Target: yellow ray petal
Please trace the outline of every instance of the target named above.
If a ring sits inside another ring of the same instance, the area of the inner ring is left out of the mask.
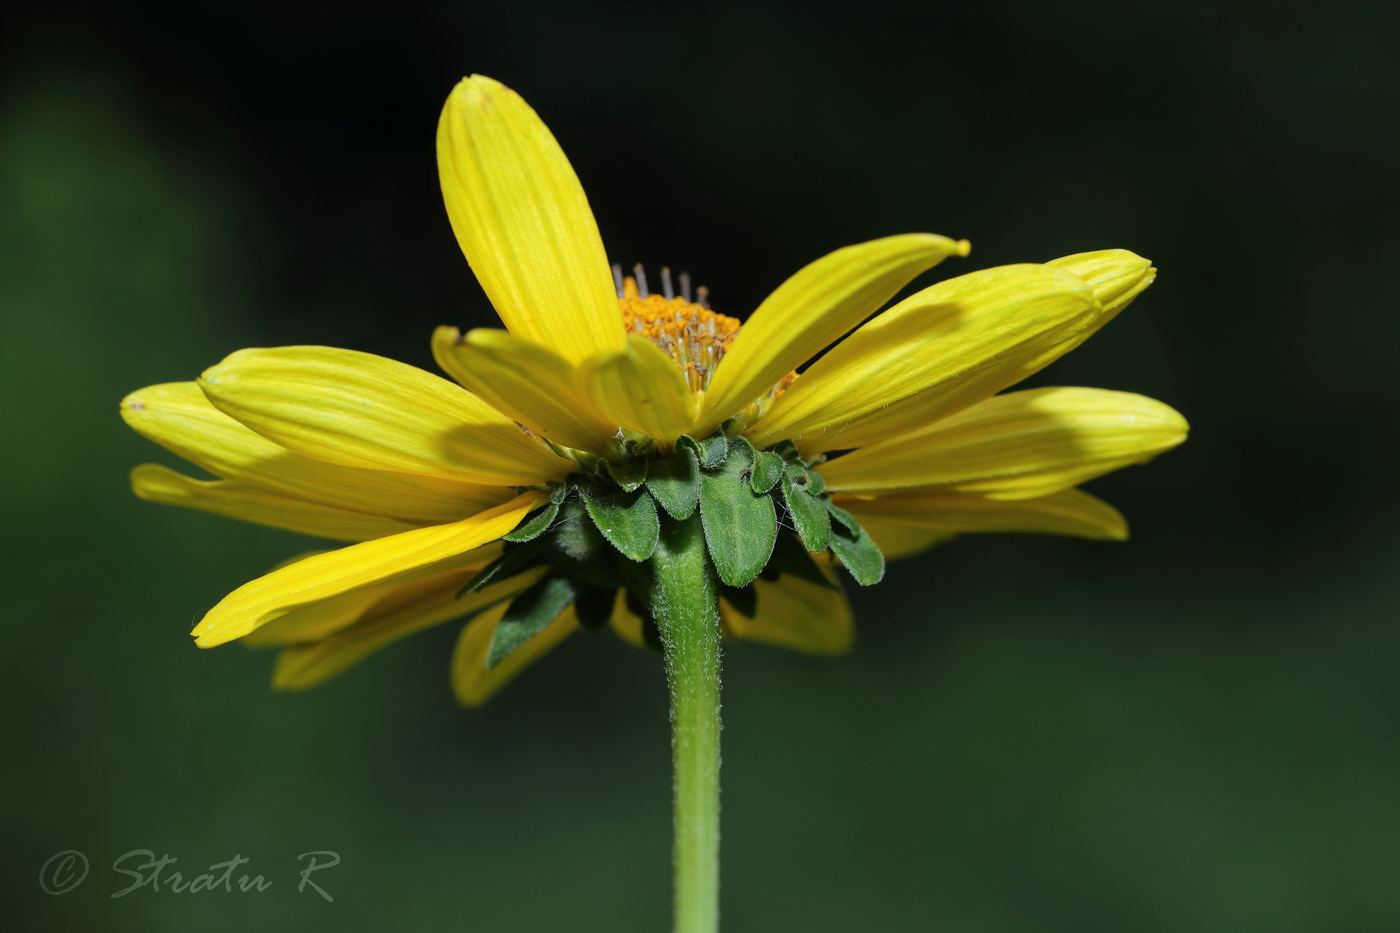
[[[646,645],[642,630],[643,620],[628,608],[625,589],[617,590],[613,613],[609,620],[610,625],[615,633],[624,641],[638,648],[645,648]]]
[[[1129,251],[1120,249],[1109,249],[1075,254],[1049,261],[1046,265],[1063,269],[1080,277],[1093,289],[1096,300],[1102,305],[1103,311],[1095,325],[1100,328],[1125,308],[1154,281],[1157,271],[1148,260]]]
[[[763,447],[785,438],[797,439],[804,452],[858,447],[890,437],[895,431],[923,425],[1005,387],[995,376],[1009,362],[1051,350],[1087,326],[1098,309],[1090,288],[1075,275],[1043,266],[1017,265],[982,270],[939,283],[908,298],[870,321],[812,365],[747,433],[757,446]]]
[[[452,522],[507,500],[512,491],[500,486],[483,486],[416,474],[358,469],[304,457],[275,444],[214,407],[195,382],[154,385],[130,394],[121,404],[121,416],[135,431],[209,472],[247,488],[339,509],[393,517],[418,524]]]
[[[490,406],[453,383],[403,363],[366,353],[325,347],[284,347],[238,351],[202,375],[199,384],[214,405],[268,439],[305,456],[341,465],[433,476],[480,484],[530,485],[565,476],[569,465]]]
[[[923,528],[941,533],[1016,532],[1062,535],[1097,539],[1126,540],[1127,522],[1115,508],[1095,497],[1076,488],[1034,499],[1006,500],[954,492],[902,494],[866,499],[834,497],[838,505],[852,513],[863,526],[866,521],[880,519],[898,521],[910,528]]]
[[[743,325],[715,371],[703,402],[696,436],[702,436],[770,390],[778,381],[862,322],[915,277],[951,255],[968,255],[969,243],[931,234],[907,234],[880,239],[840,249],[804,267],[778,287],[758,308]]]
[[[348,627],[357,622],[369,608],[395,593],[431,580],[458,579],[463,583],[502,552],[500,542],[493,542],[423,569],[394,577],[384,582],[352,591],[295,609],[256,629],[238,640],[245,646],[257,648],[289,645],[317,641]],[[318,552],[312,552],[284,562],[274,570],[311,556]]]
[[[261,525],[334,540],[360,542],[408,531],[420,526],[385,517],[354,512],[281,496],[225,480],[204,481],[193,479],[161,465],[146,464],[134,468],[130,477],[134,494],[143,500],[191,508]]]
[[[503,505],[455,523],[413,530],[310,557],[259,578],[235,590],[209,611],[192,632],[199,647],[211,647],[238,638],[296,608],[345,593],[436,564],[497,539],[515,527],[528,512],[549,496],[546,492],[529,491]]]
[[[754,582],[757,598],[755,616],[751,619],[741,614],[726,601],[720,603],[721,616],[729,631],[736,637],[814,654],[839,654],[850,650],[854,639],[853,616],[844,592],[786,574],[771,582],[760,578]],[[835,576],[824,570],[833,581]]]
[[[483,289],[508,329],[517,336],[548,347],[574,363],[621,345],[624,333],[609,265],[599,232],[583,190],[564,153],[540,118],[517,93],[493,80],[477,74],[458,83],[442,111],[437,138],[438,166],[447,212],[457,239]]]
[[[862,528],[873,540],[887,561],[905,558],[922,552],[956,537],[956,533],[944,530],[932,529],[909,524],[896,517],[877,516],[864,513],[859,519]]]
[[[494,667],[487,669],[486,658],[497,625],[508,608],[508,604],[502,604],[476,617],[464,629],[457,643],[452,662],[453,687],[459,702],[468,707],[480,706],[517,674],[549,651],[579,627],[573,606],[568,607],[553,621]]]
[[[463,336],[456,327],[438,327],[432,341],[434,356],[441,367],[462,385],[500,411],[556,444],[602,453],[618,430],[598,416],[588,401],[573,364],[552,351],[502,330],[474,329]]]
[[[315,642],[286,648],[279,653],[274,669],[273,687],[282,690],[300,690],[315,686],[346,670],[389,644],[420,631],[480,611],[517,595],[542,576],[546,568],[541,567],[516,577],[490,585],[457,600],[456,594],[471,576],[471,572],[442,575],[402,587],[386,595],[367,608],[352,626]]]
[[[648,339],[635,335],[629,337],[623,350],[595,357],[582,367],[581,376],[593,406],[609,421],[629,430],[646,434],[666,446],[689,429],[694,418],[694,398],[679,367],[667,354]]]
[[[1183,417],[1169,406],[1137,394],[1085,388],[1048,388],[1009,393],[983,401],[924,429],[856,450],[821,467],[821,474],[832,492],[863,492],[932,486],[1008,499],[1034,498],[1066,489],[1113,470],[1144,461],[1184,441],[1188,427]]]

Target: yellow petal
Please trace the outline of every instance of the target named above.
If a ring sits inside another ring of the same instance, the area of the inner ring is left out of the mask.
[[[867,499],[833,497],[838,505],[852,513],[863,524],[876,520],[896,521],[911,529],[920,528],[944,534],[990,532],[1019,532],[1073,536],[1097,539],[1126,540],[1127,524],[1122,515],[1110,505],[1081,490],[1071,489],[1035,499],[1006,500],[953,492],[904,494]]]
[[[294,609],[427,567],[500,538],[518,525],[523,516],[549,496],[543,491],[531,491],[488,511],[451,524],[417,529],[310,557],[249,582],[226,597],[208,613],[192,632],[199,647],[211,647],[240,637]]]
[[[307,457],[348,466],[426,475],[479,484],[530,485],[565,476],[569,465],[484,402],[453,383],[403,363],[366,353],[325,347],[284,347],[238,351],[202,375],[199,384],[214,405],[266,438]]]
[[[438,166],[443,194],[451,225],[475,275],[508,329],[520,338],[548,347],[574,363],[622,344],[624,332],[609,265],[593,214],[573,169],[547,127],[519,95],[494,80],[478,75],[462,80],[452,92],[442,112],[437,135]]]
[[[1102,305],[1103,311],[1095,326],[1101,327],[1125,308],[1155,280],[1156,272],[1150,261],[1129,251],[1120,249],[1109,249],[1069,255],[1050,261],[1046,265],[1063,269],[1080,277],[1093,289],[1096,300]]]
[[[490,585],[457,600],[456,594],[470,578],[472,572],[443,575],[404,586],[380,598],[365,610],[352,626],[315,642],[287,648],[280,652],[274,669],[273,687],[282,690],[299,690],[318,685],[358,663],[384,647],[417,632],[482,610],[518,595],[541,577],[546,569],[541,567],[516,577]]]
[[[908,557],[955,538],[956,533],[910,525],[898,519],[868,515],[860,517],[861,527],[872,539],[887,561]]]
[[[804,267],[778,287],[745,322],[715,371],[703,402],[697,436],[702,436],[770,390],[781,379],[862,322],[915,277],[951,255],[968,255],[969,243],[931,234],[907,234],[880,239],[840,249]]]
[[[439,327],[433,335],[433,352],[440,366],[462,385],[500,411],[556,444],[602,453],[607,447],[618,426],[606,424],[594,411],[586,397],[573,364],[552,351],[501,330],[475,329],[462,336],[456,327]]]
[[[475,707],[481,705],[522,670],[537,660],[579,627],[573,606],[568,607],[553,621],[494,667],[487,669],[486,658],[496,628],[509,605],[502,604],[478,616],[467,625],[457,643],[452,662],[452,681],[457,698],[464,706]]]
[[[1088,326],[1098,308],[1089,287],[1075,275],[1043,266],[1017,265],[982,270],[939,283],[908,298],[867,323],[811,366],[747,433],[760,448],[785,438],[797,439],[804,453],[864,446],[916,426],[920,427],[1006,387],[1001,374],[1029,356],[1044,355]]]
[[[231,518],[308,535],[343,541],[365,541],[414,529],[420,526],[390,518],[345,510],[281,496],[225,480],[203,481],[191,478],[163,466],[147,464],[135,467],[130,476],[133,492],[143,500],[196,509]]]
[[[643,634],[643,620],[629,609],[627,604],[626,589],[619,589],[616,596],[613,613],[609,620],[610,625],[615,633],[624,641],[638,648],[646,648],[646,643]]]
[[[725,600],[720,603],[721,616],[730,633],[736,637],[814,654],[839,654],[850,650],[854,639],[853,615],[846,597],[839,587],[831,588],[786,574],[771,582],[759,578],[753,583],[757,598],[755,616],[748,619]],[[835,576],[824,570],[833,581]]]
[[[295,609],[256,629],[239,640],[242,645],[256,648],[291,645],[319,640],[354,625],[369,608],[402,590],[431,580],[458,579],[462,585],[487,564],[502,554],[500,542],[494,542],[420,570],[397,576],[381,583],[345,593]],[[284,562],[276,570],[318,553],[312,552]]]
[[[195,382],[153,385],[131,394],[121,404],[122,418],[138,433],[213,474],[248,489],[343,510],[387,516],[418,524],[452,522],[505,501],[512,493],[502,486],[485,486],[414,474],[360,469],[328,463],[296,454],[265,438],[214,407]]]
[[[919,431],[856,450],[821,466],[821,474],[832,492],[862,492],[931,486],[1007,499],[1033,498],[1066,489],[1113,470],[1144,461],[1184,441],[1188,425],[1179,413],[1158,401],[1136,394],[1084,388],[1048,388],[1009,393],[988,399]]]
[[[622,351],[601,355],[583,365],[582,374],[592,404],[607,420],[629,430],[643,433],[667,446],[689,429],[694,419],[694,398],[680,369],[668,355],[648,339],[635,335],[629,337]]]

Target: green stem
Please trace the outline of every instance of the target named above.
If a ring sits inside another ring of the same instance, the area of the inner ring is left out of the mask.
[[[651,561],[655,576],[652,605],[663,644],[669,686],[673,740],[675,933],[714,933],[718,930],[720,678],[719,633],[716,580],[706,550],[699,514],[682,521],[664,520],[660,541]]]

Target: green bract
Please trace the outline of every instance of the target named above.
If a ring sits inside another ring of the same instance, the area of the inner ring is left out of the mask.
[[[744,617],[755,618],[761,593],[752,584],[760,578],[771,583],[786,575],[824,586],[835,586],[821,568],[823,562],[840,563],[861,586],[878,582],[884,571],[884,556],[854,518],[827,498],[823,479],[789,442],[760,452],[744,437],[719,434],[699,441],[685,435],[668,456],[635,456],[619,463],[602,460],[552,486],[550,499],[505,536],[503,555],[482,569],[461,591],[461,596],[534,567],[547,568],[540,580],[514,600],[494,632],[487,656],[487,666],[494,667],[573,605],[582,628],[595,633],[607,623],[620,588],[631,611],[643,620],[643,640],[656,647],[662,642],[653,608],[656,580],[652,566],[661,538],[696,520],[702,529],[706,555],[727,604]]]

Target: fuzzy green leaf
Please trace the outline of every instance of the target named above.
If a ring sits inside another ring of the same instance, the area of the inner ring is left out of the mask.
[[[707,469],[713,469],[720,465],[729,454],[729,438],[716,433],[714,437],[708,437],[701,441],[689,441],[694,445],[694,449],[700,456],[700,465]]]
[[[776,512],[771,496],[754,494],[750,481],[754,455],[752,445],[736,438],[722,466],[716,471],[702,473],[700,484],[700,510],[707,546],[718,575],[727,585],[738,587],[747,586],[765,566],[773,550],[777,534]]]
[[[831,534],[831,517],[822,499],[811,494],[805,486],[796,484],[788,477],[783,476],[782,487],[784,500],[798,535],[809,552],[819,553],[827,549]]]
[[[514,543],[520,543],[532,540],[548,530],[558,514],[560,508],[559,503],[552,501],[542,509],[538,511],[515,529],[503,536],[503,540]]]
[[[630,492],[640,487],[647,478],[649,461],[642,458],[630,458],[622,462],[604,461],[608,473],[624,491]]]
[[[654,462],[646,479],[646,487],[656,501],[668,514],[677,519],[687,519],[698,505],[700,468],[694,448],[688,445],[683,446],[677,445],[675,456]]]
[[[486,665],[488,669],[494,667],[546,627],[576,599],[576,584],[567,578],[555,576],[542,580],[514,599],[495,629],[488,651]]]
[[[754,462],[751,483],[753,491],[758,494],[766,494],[776,485],[783,475],[783,459],[771,451],[764,451],[757,454]]]
[[[639,490],[627,492],[618,489],[602,490],[584,488],[584,494],[587,510],[594,524],[607,540],[625,556],[634,561],[644,561],[650,556],[658,540],[660,525],[655,502],[652,497]]]
[[[883,577],[885,570],[885,560],[878,547],[851,514],[827,501],[827,508],[836,522],[831,528],[830,547],[853,578],[862,586],[868,586],[879,582]]]

